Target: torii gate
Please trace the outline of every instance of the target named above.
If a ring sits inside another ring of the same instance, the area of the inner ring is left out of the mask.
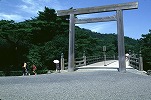
[[[123,10],[127,10],[136,9],[138,8],[138,2],[132,2],[128,3],[118,4],[103,6],[93,7],[83,8],[75,9],[65,10],[61,10],[57,11],[57,15],[59,16],[70,15],[69,35],[69,47],[68,64],[68,70],[69,72],[73,72],[74,70],[74,65],[75,67],[74,61],[75,63],[74,50],[75,32],[75,24],[91,23],[98,22],[115,21],[117,21],[117,25],[118,43],[118,50],[119,68],[119,72],[126,72],[125,54],[124,37],[123,17]],[[116,16],[105,17],[101,18],[97,18],[79,19],[75,19],[75,17],[74,15],[86,14],[95,13],[107,12],[111,12],[112,11],[116,11]]]

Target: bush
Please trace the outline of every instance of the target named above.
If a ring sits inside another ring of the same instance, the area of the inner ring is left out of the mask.
[[[10,76],[19,76],[23,75],[22,71],[10,71]]]
[[[0,71],[0,76],[5,76],[4,72],[2,71]]]
[[[22,76],[23,74],[23,72],[21,71],[10,71],[9,74],[7,74],[3,71],[0,71],[0,76]],[[37,74],[47,74],[49,70],[37,70],[37,72],[36,70]],[[31,71],[28,72],[32,75],[33,75],[33,72]],[[50,71],[51,73],[53,72],[51,71]]]
[[[47,74],[48,70],[37,70],[37,74]]]
[[[147,75],[151,75],[151,70],[148,70],[147,73]]]

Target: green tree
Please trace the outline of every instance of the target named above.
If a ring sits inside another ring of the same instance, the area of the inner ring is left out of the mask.
[[[38,69],[43,69],[44,65],[43,67],[42,54],[43,48],[40,46],[32,45],[32,47],[31,47],[27,56],[30,68],[32,65],[32,64],[36,65]]]
[[[53,37],[55,37],[57,35],[64,34],[68,34],[68,29],[69,25],[68,18],[69,20],[68,16],[62,17],[58,17],[56,14],[55,10],[53,9],[51,9],[47,7],[44,8],[46,9],[42,12],[43,11],[39,11],[38,16],[34,18],[30,21],[30,25],[31,23],[32,27],[35,27],[35,31],[34,29],[32,33],[34,38],[33,39],[33,43],[37,44],[38,43],[44,43],[49,41],[53,39]]]
[[[150,53],[151,47],[151,30],[149,30],[149,33],[145,35],[142,35],[142,38],[140,40],[141,48],[143,59],[144,66],[144,70],[146,70],[146,71],[151,69],[151,51]]]
[[[24,55],[25,58],[24,53],[25,53],[27,48],[30,44],[29,43],[30,32],[30,28],[27,28],[27,25],[24,23],[16,23],[13,21],[1,20],[0,23],[0,38],[3,42],[3,48],[1,45],[1,52],[4,52],[2,53],[1,54],[2,59],[3,57],[2,62],[3,62],[1,66],[5,66],[6,67],[1,69],[9,68],[7,69],[12,70],[10,69],[15,70],[19,69],[20,65],[19,63],[22,63],[20,62]]]
[[[56,59],[60,60],[61,53],[64,53],[64,57],[67,58],[68,54],[68,37],[65,35],[60,35],[56,36],[50,41],[46,43],[44,47],[44,51],[43,51],[45,56],[45,58],[44,56],[46,67],[47,65],[49,69],[54,69],[55,67],[53,63],[53,60]]]

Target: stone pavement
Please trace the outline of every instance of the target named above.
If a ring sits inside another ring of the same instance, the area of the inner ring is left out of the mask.
[[[129,69],[127,70],[132,70],[125,73],[121,73],[116,70],[105,70],[85,71],[81,71],[58,73],[49,74],[33,76],[24,76],[4,77],[0,77],[0,99],[3,100],[151,100],[151,76],[147,76],[146,74],[137,74],[134,69]]]

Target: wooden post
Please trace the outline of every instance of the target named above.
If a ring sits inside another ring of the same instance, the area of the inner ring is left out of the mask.
[[[118,52],[119,66],[119,72],[126,72],[126,68],[125,57],[125,52],[124,39],[124,35],[123,20],[123,11],[121,10],[117,10],[116,13],[117,17],[116,15],[117,19],[117,27],[118,41]]]
[[[85,67],[86,65],[86,56],[84,51],[83,58]]]
[[[103,46],[104,56],[104,66],[106,66],[106,52],[105,54],[106,50],[106,46]]]
[[[75,64],[74,61],[75,63],[74,52],[74,48],[75,34],[75,21],[74,23],[75,19],[74,14],[70,14],[70,18],[69,31],[69,49],[68,62],[68,70],[69,72],[73,72],[74,70]]]
[[[61,57],[61,70],[64,70],[64,56],[62,52]]]
[[[104,66],[108,66],[106,64],[106,54],[104,50]]]
[[[137,64],[138,62],[139,64],[139,60],[136,56],[136,53],[135,55],[135,62],[134,66],[135,64],[135,69],[139,70],[138,66],[139,67]]]
[[[141,55],[141,51],[140,50],[139,59],[139,70],[142,71],[143,71],[143,59]]]
[[[130,62],[131,54],[131,50],[129,50],[129,54],[128,59],[129,59],[128,63],[129,67],[131,65]]]
[[[116,60],[115,55],[113,55],[113,59]]]

